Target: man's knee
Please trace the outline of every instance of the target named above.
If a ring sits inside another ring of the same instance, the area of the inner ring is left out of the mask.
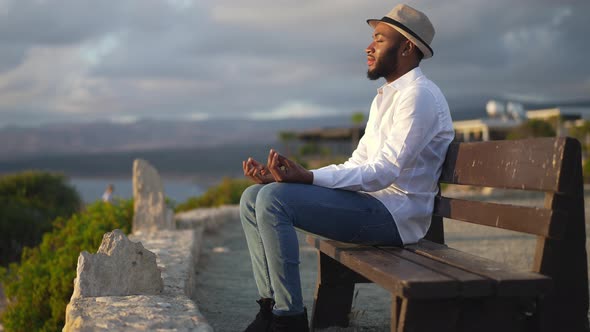
[[[259,184],[255,184],[245,189],[240,198],[240,206],[241,208],[249,206],[255,206],[257,196],[259,192],[264,186],[264,185]]]
[[[256,205],[257,209],[261,209],[276,208],[282,207],[289,206],[290,199],[295,195],[294,190],[298,184],[286,183],[279,183],[275,182],[266,185],[259,191],[256,200]]]

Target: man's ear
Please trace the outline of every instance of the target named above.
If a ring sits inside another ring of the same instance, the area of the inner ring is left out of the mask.
[[[407,56],[413,51],[415,46],[411,41],[407,40],[406,40],[403,45],[402,50],[402,56]]]
[[[408,50],[408,53],[411,53],[416,51],[416,45],[410,41],[409,40],[406,42],[406,46]]]

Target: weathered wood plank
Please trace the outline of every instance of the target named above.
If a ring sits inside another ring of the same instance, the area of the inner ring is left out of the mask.
[[[406,249],[425,256],[470,272],[490,279],[494,281],[494,290],[496,295],[503,296],[534,296],[545,294],[550,290],[552,283],[550,278],[536,273],[528,272],[516,272],[508,266],[480,257],[468,254],[448,247],[444,245],[437,244],[426,240],[422,240],[417,244],[405,246]]]
[[[369,246],[347,245],[337,241],[319,240],[311,242],[317,249],[354,271],[389,291],[394,295],[406,298],[445,298],[460,296],[460,286],[457,280],[439,273],[407,260]]]
[[[443,197],[437,197],[435,203],[434,214],[438,216],[471,223],[499,228],[551,238],[560,238],[563,234],[565,227],[564,222],[554,222],[567,216],[564,212],[549,209],[534,207],[528,207],[458,199]]]
[[[507,141],[496,141],[469,143],[452,143],[448,150],[445,162],[443,166],[440,182],[453,184],[483,186],[487,187],[555,192],[560,190],[558,181],[561,170],[561,164],[566,138],[541,138]]]
[[[460,282],[460,292],[462,297],[472,297],[489,296],[493,294],[492,287],[492,281],[484,277],[443,263],[401,248],[385,248],[383,247],[379,250],[383,250],[403,259],[408,260],[444,275],[446,275]]]

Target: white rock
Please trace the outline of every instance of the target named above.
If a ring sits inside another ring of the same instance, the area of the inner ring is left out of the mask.
[[[166,206],[162,182],[156,169],[145,160],[135,159],[133,166],[133,185],[134,205],[133,234],[137,231],[145,231],[150,232],[165,229],[173,229],[174,225]]]
[[[115,230],[104,235],[100,248],[95,255],[83,251],[78,258],[77,276],[74,282],[74,291],[71,299],[79,297],[122,296],[144,294],[160,294],[163,289],[163,282],[161,276],[161,272],[157,266],[155,254],[144,248],[140,242],[131,242],[121,230]]]

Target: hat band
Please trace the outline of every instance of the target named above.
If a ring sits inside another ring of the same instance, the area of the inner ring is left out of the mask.
[[[419,41],[426,47],[427,47],[429,51],[433,54],[433,51],[431,47],[420,37],[411,30],[401,23],[389,17],[385,16],[380,20],[383,22],[391,24],[398,27],[411,35]]]

